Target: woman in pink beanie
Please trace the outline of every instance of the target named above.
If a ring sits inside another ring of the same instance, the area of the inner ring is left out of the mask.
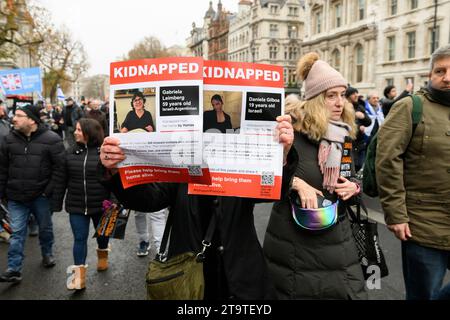
[[[305,88],[305,101],[298,101],[287,106],[286,111],[293,118],[295,134],[294,146],[299,156],[299,160],[289,194],[282,195],[281,201],[274,204],[264,242],[264,250],[275,289],[279,299],[367,299],[363,274],[358,258],[356,246],[352,236],[350,224],[345,213],[345,206],[361,193],[357,179],[352,178],[351,142],[355,137],[355,118],[353,108],[345,99],[347,83],[340,73],[319,58],[317,53],[309,53],[301,58],[297,65],[297,73]]]

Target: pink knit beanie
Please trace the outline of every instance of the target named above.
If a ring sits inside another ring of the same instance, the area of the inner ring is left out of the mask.
[[[297,64],[297,75],[301,81],[303,80],[305,88],[305,96],[306,100],[310,100],[326,90],[336,87],[347,87],[347,83],[340,73],[333,68],[326,62],[322,60],[319,60],[319,56],[316,52],[311,52],[300,58]]]

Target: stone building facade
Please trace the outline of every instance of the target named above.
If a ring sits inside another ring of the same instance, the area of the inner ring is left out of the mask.
[[[229,50],[228,59],[232,61],[237,61],[270,64],[283,66],[285,87],[287,92],[293,91],[297,91],[297,86],[295,72],[296,62],[299,56],[304,30],[304,6],[303,1],[295,0],[257,0],[253,1],[239,1],[239,12],[230,20],[229,37]]]
[[[360,93],[366,94],[374,90],[381,94],[385,86],[391,84],[395,85],[401,90],[405,87],[407,79],[413,80],[416,91],[426,81],[429,68],[429,60],[431,53],[435,16],[436,11],[436,35],[434,45],[439,46],[449,43],[450,21],[450,0],[413,0],[308,0],[306,4],[306,33],[302,48],[302,54],[312,51],[318,52],[321,57],[341,72],[351,85],[359,89]]]
[[[17,45],[9,43],[2,43],[0,49],[3,53],[12,52],[13,54],[6,58],[0,58],[0,69],[21,68],[27,68],[36,66],[37,64],[35,52],[36,47],[42,40],[38,39],[33,32],[34,22],[30,14],[25,0],[4,0],[0,2],[0,32],[2,32],[2,37],[10,38],[13,33],[14,42],[21,45]],[[14,25],[12,29],[10,25]]]
[[[375,71],[377,52],[377,36],[378,30],[376,22],[378,12],[374,8],[374,0],[343,0],[333,1],[317,0],[306,2],[306,33],[302,48],[302,54],[314,51],[318,52],[322,59],[328,62],[341,73],[348,82],[353,86],[364,92],[375,88]]]
[[[196,26],[195,22],[192,23],[192,29],[190,33],[190,37],[187,38],[186,41],[187,46],[193,56],[203,57],[204,59],[208,59],[208,31],[211,20],[215,17],[216,13],[213,8],[213,4],[210,0],[208,9],[205,13],[203,20],[203,24],[200,28]]]
[[[450,43],[450,0],[438,0],[436,5],[434,0],[419,0],[397,1],[390,0],[378,7],[381,17],[379,24],[377,46],[380,48],[377,53],[376,84],[377,90],[381,90],[387,85],[393,84],[399,88],[404,88],[409,78],[413,81],[416,90],[428,80],[429,66],[429,60],[433,49]]]

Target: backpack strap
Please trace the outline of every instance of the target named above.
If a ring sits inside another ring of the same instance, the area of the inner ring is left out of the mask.
[[[423,111],[423,107],[421,99],[416,95],[411,95],[411,97],[413,101],[412,118],[413,122],[413,135],[417,127],[421,120]]]

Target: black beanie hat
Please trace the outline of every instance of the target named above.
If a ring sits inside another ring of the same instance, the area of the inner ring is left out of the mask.
[[[40,122],[40,109],[38,106],[34,106],[30,104],[29,104],[19,108],[17,109],[20,110],[24,112],[30,118],[36,122],[36,124],[39,124]]]
[[[351,96],[352,94],[357,93],[358,93],[358,90],[356,88],[352,87],[348,87],[346,91],[345,95],[347,98]]]

